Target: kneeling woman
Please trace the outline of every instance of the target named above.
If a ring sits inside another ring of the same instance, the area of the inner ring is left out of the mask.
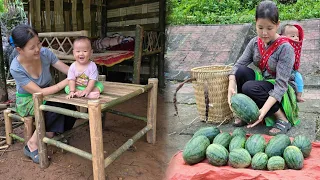
[[[236,92],[245,94],[255,101],[255,102],[260,109],[260,116],[256,122],[247,126],[250,128],[255,126],[264,120],[267,126],[274,126],[269,132],[272,136],[279,133],[285,133],[294,125],[299,124],[298,115],[298,111],[294,89],[290,86],[294,84],[294,80],[292,77],[292,69],[294,64],[295,56],[293,47],[287,42],[286,38],[280,36],[277,32],[280,23],[278,15],[278,10],[274,2],[270,1],[262,1],[258,6],[256,10],[256,28],[258,36],[252,39],[248,44],[244,52],[234,66],[229,77],[228,101],[230,105],[230,97]],[[255,71],[247,67],[251,62],[261,70],[259,71]],[[240,126],[245,124],[237,118],[234,123],[235,126]]]

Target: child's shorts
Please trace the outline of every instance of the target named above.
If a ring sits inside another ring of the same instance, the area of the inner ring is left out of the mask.
[[[104,88],[104,87],[103,83],[102,83],[98,81],[96,81],[94,87],[98,88],[101,94],[103,92]],[[81,90],[85,90],[86,86],[81,86],[77,85],[76,88],[77,89],[83,91]],[[70,92],[70,90],[69,85],[67,85],[64,90],[65,90],[65,91],[68,95]]]

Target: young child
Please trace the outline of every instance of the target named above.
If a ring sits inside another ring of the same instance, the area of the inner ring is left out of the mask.
[[[281,32],[281,34],[284,36],[288,37],[290,40],[290,44],[294,47],[296,56],[294,69],[293,73],[295,78],[295,82],[297,87],[297,93],[296,91],[297,101],[299,102],[303,102],[306,100],[302,98],[302,94],[304,85],[302,76],[300,72],[298,72],[298,70],[300,62],[300,56],[303,38],[303,30],[301,26],[296,24],[286,24],[282,27]]]
[[[80,36],[74,40],[73,47],[73,54],[75,58],[75,62],[71,64],[68,73],[67,78],[69,81],[68,86],[65,87],[65,92],[69,95],[65,98],[69,99],[75,97],[86,97],[92,99],[99,98],[101,92],[103,91],[104,87],[102,83],[97,81],[98,79],[98,72],[96,64],[90,60],[93,52],[91,45],[91,42],[89,38],[84,36]],[[76,85],[76,79],[81,82],[87,85]]]

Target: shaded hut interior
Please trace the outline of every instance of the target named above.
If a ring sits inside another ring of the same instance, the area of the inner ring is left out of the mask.
[[[29,23],[39,32],[65,32],[86,30],[93,43],[96,40],[116,35],[120,35],[124,37],[132,37],[135,41],[141,41],[138,48],[135,42],[134,58],[141,58],[141,63],[139,71],[139,83],[146,83],[147,79],[151,77],[155,77],[159,78],[159,86],[164,87],[164,60],[165,38],[165,24],[166,0],[107,0],[53,0],[23,0],[24,4],[24,8],[28,16]],[[107,79],[111,81],[132,82],[134,60],[127,60],[109,67],[103,66],[99,66],[99,73],[106,75]]]

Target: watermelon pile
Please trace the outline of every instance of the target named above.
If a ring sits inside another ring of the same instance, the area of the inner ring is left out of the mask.
[[[209,164],[216,166],[223,166],[228,165],[235,168],[247,168],[249,167],[255,170],[271,170],[269,171],[289,169],[299,170],[303,168],[304,158],[309,157],[312,148],[310,139],[302,135],[296,136],[292,142],[287,135],[281,134],[277,135],[271,138],[268,143],[261,134],[253,134],[247,138],[246,133],[242,128],[236,128],[231,134],[227,132],[222,132],[216,127],[208,127],[199,129],[187,143],[183,152],[183,158],[186,164],[193,165],[203,161],[203,160],[207,159]]]

